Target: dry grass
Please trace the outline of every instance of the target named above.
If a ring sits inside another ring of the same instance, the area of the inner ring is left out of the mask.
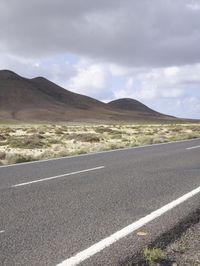
[[[161,143],[180,140],[191,139],[200,137],[200,124],[177,124],[155,125],[94,125],[78,124],[74,125],[70,124],[56,125],[20,125],[15,124],[11,125],[0,125],[0,164],[6,164],[17,163],[27,161],[61,157],[70,155],[83,154],[88,153],[128,147],[133,147],[143,145]]]

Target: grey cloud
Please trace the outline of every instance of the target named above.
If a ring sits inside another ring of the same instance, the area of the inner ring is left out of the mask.
[[[162,109],[162,112],[175,116],[184,118],[188,118],[199,119],[200,107],[200,99],[191,96],[187,96],[179,99],[175,99],[173,100],[164,98],[157,101],[146,103],[148,105],[155,110],[161,111]],[[163,107],[164,105],[164,109]]]
[[[0,54],[0,69],[8,69],[13,71],[20,75],[28,78],[32,78],[36,77],[41,76],[45,77],[50,80],[61,85],[62,85],[62,83],[74,76],[77,75],[78,72],[75,66],[71,65],[70,64],[63,61],[62,63],[62,60],[59,64],[54,61],[56,60],[49,60],[46,62],[41,64],[36,60],[21,60],[17,57],[14,57]]]
[[[52,0],[1,0],[0,7],[0,46],[1,52],[19,55],[23,57],[36,58],[55,55],[69,52],[119,64],[138,67],[138,66],[155,67],[175,65],[190,64],[200,62],[199,44],[200,42],[200,10],[193,8],[189,8],[188,4],[196,3],[196,1],[182,0],[122,0],[62,0],[58,1]]]
[[[188,80],[182,81],[178,84],[185,86],[187,85],[192,86],[196,86],[199,90],[200,84],[200,77],[199,80]]]

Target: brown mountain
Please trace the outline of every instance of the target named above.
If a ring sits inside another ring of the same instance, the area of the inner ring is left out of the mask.
[[[109,106],[114,110],[119,110],[135,112],[139,113],[142,115],[147,114],[145,115],[152,116],[162,116],[164,115],[160,113],[155,111],[147,106],[138,101],[134,99],[128,98],[124,98],[120,99],[114,100],[108,103]],[[171,118],[173,118],[172,116]]]
[[[140,102],[136,100],[129,98],[121,98],[123,99],[118,99],[110,102],[108,103],[112,108],[124,110],[129,111],[135,111],[148,112],[153,114],[158,113],[148,107]]]
[[[0,119],[6,120],[37,121],[114,121],[126,121],[149,120],[171,120],[175,118],[158,113],[139,102],[132,99],[120,99],[107,104],[92,98],[71,92],[63,88],[44,78],[40,77],[30,79],[24,78],[8,70],[2,70],[0,73]]]

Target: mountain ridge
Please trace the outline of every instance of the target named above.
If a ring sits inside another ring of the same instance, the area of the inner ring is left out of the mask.
[[[7,119],[25,121],[57,121],[61,122],[66,121],[114,121],[138,121],[146,120],[150,121],[157,120],[174,120],[177,118],[162,114],[151,109],[137,100],[125,98],[126,99],[118,99],[108,103],[104,103],[91,97],[72,92],[42,77],[38,77],[29,79],[21,76],[10,70],[0,70],[0,119]]]

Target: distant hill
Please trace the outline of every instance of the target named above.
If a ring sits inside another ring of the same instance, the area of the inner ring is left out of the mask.
[[[118,99],[110,102],[108,103],[112,108],[124,110],[129,111],[136,111],[145,112],[149,112],[153,114],[158,113],[148,107],[140,102],[136,100],[129,98],[121,98],[123,99]]]
[[[119,109],[125,111],[129,111],[138,112],[142,114],[146,113],[147,114],[151,116],[162,116],[164,115],[160,113],[155,111],[147,106],[138,101],[134,99],[128,98],[124,98],[120,99],[114,100],[108,103],[108,104],[111,108],[119,110]]]
[[[31,79],[24,78],[9,70],[2,70],[0,73],[0,119],[3,120],[38,121],[83,121],[87,122],[112,121],[138,121],[171,120],[175,120],[176,118],[158,113],[139,102],[132,99],[121,99],[113,101],[107,104],[92,98],[69,91],[42,77],[39,77]]]

